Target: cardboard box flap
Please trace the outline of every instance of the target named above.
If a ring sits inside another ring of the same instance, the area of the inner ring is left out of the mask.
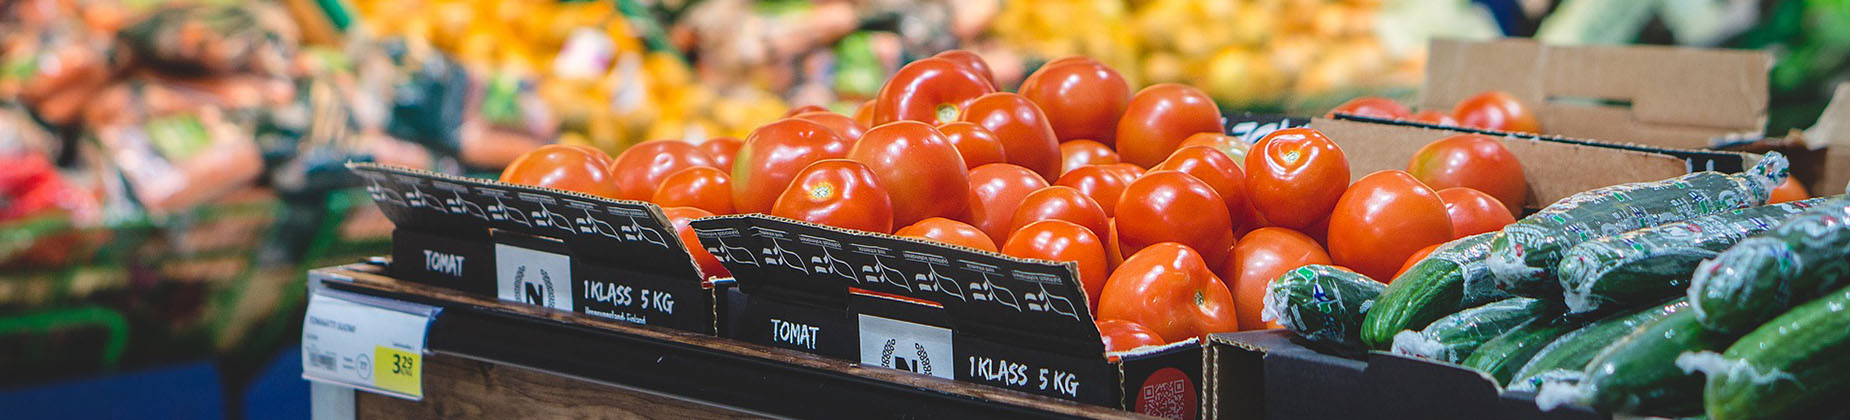
[[[1837,86],[1830,101],[1814,125],[1803,132],[1805,145],[1812,150],[1826,149],[1826,161],[1819,177],[1811,186],[1811,193],[1818,195],[1828,195],[1845,190],[1846,183],[1850,181],[1850,81]]]
[[[773,296],[845,309],[849,287],[941,305],[950,317],[954,331],[1002,343],[1097,358],[1105,352],[1073,264],[1021,259],[999,254],[874,233],[846,230],[760,214],[703,218],[692,223],[703,244],[729,268],[745,293],[756,296]]]

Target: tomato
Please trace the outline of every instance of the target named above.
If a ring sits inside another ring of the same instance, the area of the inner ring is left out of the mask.
[[[1214,132],[1204,132],[1191,135],[1178,145],[1178,150],[1189,147],[1198,146],[1204,146],[1213,148],[1223,153],[1233,160],[1236,165],[1243,166],[1251,145],[1236,137]]]
[[[1246,211],[1248,204],[1246,199],[1245,176],[1238,165],[1229,157],[1217,150],[1201,146],[1194,146],[1178,150],[1162,163],[1152,168],[1152,170],[1173,170],[1191,175],[1212,187],[1223,200],[1225,208],[1229,210],[1230,224],[1237,227],[1250,225],[1255,222]]]
[[[1103,242],[1086,227],[1063,220],[1042,220],[1027,225],[1010,237],[1002,247],[1002,253],[1015,257],[1074,262],[1077,266],[1078,279],[1088,298],[1088,309],[1097,314],[1099,296],[1110,274]]]
[[[1118,157],[1115,151],[1108,146],[1095,141],[1081,139],[1064,142],[1059,145],[1062,157],[1061,175],[1063,176],[1074,169],[1095,164],[1103,164],[1118,163]]]
[[[523,154],[504,169],[500,177],[501,182],[574,191],[597,196],[615,198],[620,195],[616,181],[610,172],[611,158],[599,150],[586,146],[550,144],[541,146]]]
[[[1181,244],[1166,242],[1152,245],[1130,256],[1110,277],[1101,293],[1097,318],[1126,320],[1146,326],[1168,342],[1197,338],[1212,333],[1236,331],[1239,327],[1234,298],[1225,285],[1211,272],[1199,253]]]
[[[1510,94],[1499,91],[1486,91],[1463,100],[1454,107],[1453,116],[1461,126],[1509,132],[1540,133],[1540,129],[1537,117],[1525,104]]]
[[[900,229],[893,234],[897,236],[918,238],[993,252],[997,252],[998,248],[992,239],[980,230],[973,226],[965,223],[945,218],[933,217]]]
[[[937,128],[957,150],[962,157],[967,168],[972,168],[991,163],[1001,163],[1006,162],[1006,153],[1000,140],[988,130],[973,123],[965,122],[952,122]]]
[[[1129,321],[1116,319],[1096,320],[1095,324],[1099,331],[1107,352],[1123,352],[1146,346],[1153,346],[1167,344],[1155,332],[1139,324]]]
[[[904,120],[921,121],[935,126],[955,120],[959,113],[977,98],[995,91],[993,85],[986,79],[956,61],[940,58],[926,58],[909,63],[896,72],[880,90],[874,100],[871,121],[873,126]]]
[[[1059,178],[1054,185],[1073,188],[1084,194],[1100,205],[1108,217],[1115,215],[1115,207],[1123,191],[1138,175],[1127,168],[1104,165],[1092,165],[1075,169]]]
[[[965,165],[957,149],[933,127],[919,122],[901,121],[880,126],[868,131],[848,152],[848,158],[866,164],[892,198],[894,226],[905,226],[930,217],[953,217],[964,211],[968,198],[968,179]]]
[[[610,169],[618,185],[620,199],[633,200],[647,200],[669,174],[691,167],[715,167],[713,160],[693,144],[675,140],[656,140],[639,143],[630,147],[617,156]]]
[[[664,179],[660,186],[652,195],[649,201],[664,207],[693,207],[716,214],[734,214],[731,192],[731,179],[727,172],[711,167],[692,167],[675,172]]]
[[[788,188],[781,192],[769,214],[775,216],[849,229],[886,233],[892,231],[893,205],[885,189],[880,185],[872,171],[861,163],[844,159],[826,159],[807,166],[795,176]]]
[[[1796,177],[1788,176],[1784,182],[1783,182],[1772,191],[1768,204],[1775,204],[1802,200],[1812,198],[1803,185],[1799,183]]]
[[[1423,110],[1407,116],[1405,119],[1412,121],[1442,126],[1459,126],[1458,122],[1449,113],[1449,111],[1429,110]]]
[[[1124,259],[1119,238],[1116,220],[1115,218],[1108,218],[1108,231],[1106,239],[1107,257],[1108,267],[1115,271]]]
[[[1362,96],[1350,100],[1328,111],[1323,117],[1328,118],[1333,118],[1338,114],[1344,114],[1391,120],[1395,120],[1404,118],[1411,114],[1411,110],[1406,106],[1392,99],[1373,96]]]
[[[812,121],[799,119],[784,119],[757,128],[749,134],[738,152],[732,169],[733,205],[739,213],[763,213],[769,211],[778,197],[786,188],[797,173],[810,164],[820,160],[845,157],[848,150],[848,143],[833,130]]]
[[[1428,256],[1440,246],[1444,243],[1430,245],[1421,249],[1413,254],[1404,262],[1399,270],[1395,274],[1393,278],[1397,279],[1416,264]]]
[[[1486,232],[1501,230],[1505,226],[1516,221],[1501,202],[1487,194],[1467,187],[1454,187],[1438,190],[1437,194],[1443,203],[1452,226],[1455,239]]]
[[[1452,136],[1429,143],[1414,153],[1408,165],[1408,172],[1433,189],[1443,189],[1455,187],[1467,187],[1481,191],[1494,197],[1507,208],[1512,215],[1518,215],[1529,191],[1520,160],[1497,139],[1477,134],[1462,134]]]
[[[1234,233],[1224,201],[1209,185],[1190,175],[1175,171],[1152,171],[1129,184],[1116,206],[1115,216],[1120,220],[1117,227],[1124,255],[1133,255],[1143,248],[1162,242],[1176,242],[1196,250],[1212,250],[1206,256],[1209,264],[1218,265],[1224,256],[1223,252],[1234,243]]]
[[[851,144],[857,141],[866,131],[866,127],[857,122],[851,117],[836,113],[825,111],[811,112],[796,115],[790,118],[805,119],[819,123],[833,130]]]
[[[1437,194],[1406,172],[1384,169],[1361,178],[1342,195],[1329,220],[1328,242],[1330,254],[1334,263],[1352,268],[1359,273],[1381,282],[1391,281],[1391,276],[1409,256],[1421,248],[1453,239],[1452,225],[1443,203]]]
[[[728,137],[718,137],[709,139],[698,145],[699,149],[707,154],[712,160],[716,168],[728,171],[732,169],[734,162],[742,143],[739,139]]]
[[[794,117],[798,115],[810,112],[828,112],[827,108],[820,105],[805,105],[789,109],[782,117],[787,118]]]
[[[975,123],[991,131],[1003,144],[1008,162],[1033,170],[1048,181],[1058,178],[1061,165],[1060,146],[1044,113],[1034,103],[1019,95],[1012,93],[1002,92],[987,95],[972,101],[960,116],[960,120]]]
[[[712,216],[713,214],[701,209],[690,207],[664,207],[663,212],[676,230],[677,236],[692,256],[702,275],[709,278],[714,277],[728,277],[732,276],[728,269],[700,243],[690,223],[692,220]]]
[[[975,53],[967,50],[948,50],[935,55],[932,57],[949,60],[957,63],[963,67],[980,76],[989,83],[991,87],[999,90],[996,84],[994,74],[992,70],[985,60]]]
[[[1080,139],[1092,139],[1108,146],[1115,144],[1116,126],[1131,97],[1131,90],[1125,79],[1112,68],[1089,58],[1076,56],[1055,60],[1042,66],[1021,83],[1019,93],[1035,103],[1046,113],[1059,141],[1064,142]]]
[[[1148,167],[1159,163],[1166,158],[1187,138],[1197,133],[1208,132],[1219,133],[1223,130],[1220,111],[1212,100],[1203,92],[1193,87],[1170,83],[1163,83],[1144,88],[1130,100],[1116,127],[1116,148],[1122,161]]]
[[[1016,208],[1029,194],[1049,186],[1038,174],[1017,165],[1003,163],[983,165],[973,169],[968,174],[968,208],[957,220],[963,221],[979,228],[992,238],[1007,238]]]
[[[1025,225],[1042,220],[1063,220],[1075,223],[1087,228],[1099,238],[1104,238],[1108,228],[1108,217],[1098,203],[1085,194],[1076,189],[1062,186],[1050,186],[1031,193],[1024,198],[1012,216],[1010,227],[1011,235]]]
[[[874,125],[873,120],[873,114],[875,101],[871,99],[863,102],[857,109],[853,117],[862,127],[870,127]]]
[[[1254,145],[1253,150],[1246,158],[1246,185],[1250,202],[1263,218],[1274,225],[1297,229],[1306,228],[1328,215],[1348,185],[1350,175],[1348,162],[1342,150],[1323,134],[1311,128],[1288,128],[1275,131],[1267,135]]]
[[[1290,229],[1275,227],[1266,227],[1253,230],[1238,240],[1234,246],[1227,250],[1227,254],[1216,273],[1233,293],[1241,330],[1265,329],[1267,324],[1261,320],[1263,298],[1270,283],[1284,273],[1302,266],[1312,264],[1330,264],[1332,261],[1321,245],[1309,236]]]

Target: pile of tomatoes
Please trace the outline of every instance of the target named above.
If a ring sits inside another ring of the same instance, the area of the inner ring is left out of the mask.
[[[1072,262],[1110,350],[1185,340],[1208,333],[1267,328],[1259,316],[1264,285],[1283,272],[1307,264],[1339,264],[1385,282],[1417,251],[1466,235],[1495,229],[1510,222],[1526,191],[1520,166],[1498,140],[1471,134],[1440,140],[1419,151],[1407,171],[1381,171],[1351,184],[1347,157],[1327,136],[1308,128],[1278,130],[1253,144],[1223,134],[1220,109],[1201,90],[1181,84],[1157,84],[1134,92],[1113,68],[1080,56],[1050,62],[1028,78],[1018,92],[998,92],[985,63],[973,53],[954,51],[907,64],[853,117],[804,107],[739,139],[715,139],[697,145],[671,139],[640,143],[613,159],[585,146],[550,145],[533,150],[505,170],[502,181],[572,190],[611,198],[650,201],[663,206],[707,275],[726,275],[725,269],[695,241],[686,221],[717,214],[762,213],[831,226],[919,238],[1019,257]]]
[[[1466,127],[1508,132],[1531,133],[1540,133],[1540,125],[1534,112],[1524,103],[1509,93],[1500,91],[1485,91],[1462,100],[1450,111],[1427,109],[1415,112],[1407,106],[1391,99],[1371,96],[1355,98],[1330,110],[1326,117],[1338,114],[1346,114],[1393,120],[1406,120],[1441,126]]]

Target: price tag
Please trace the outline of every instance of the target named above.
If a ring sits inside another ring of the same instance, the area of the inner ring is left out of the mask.
[[[440,308],[406,302],[318,288],[311,297],[304,322],[302,346],[304,378],[361,389],[413,400],[422,399],[421,374],[426,336],[430,322],[434,320]]]

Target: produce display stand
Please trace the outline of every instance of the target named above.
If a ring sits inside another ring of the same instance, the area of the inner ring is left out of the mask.
[[[1143,418],[1134,413],[893,370],[677,330],[629,324],[560,311],[515,304],[387,277],[384,259],[309,272],[310,286],[443,308],[428,329],[422,402],[357,391],[352,408],[358,418],[448,417],[452,416],[523,417],[541,413],[577,418],[625,411],[645,417],[700,417],[767,416],[821,418],[852,413],[853,417],[982,418]]]

